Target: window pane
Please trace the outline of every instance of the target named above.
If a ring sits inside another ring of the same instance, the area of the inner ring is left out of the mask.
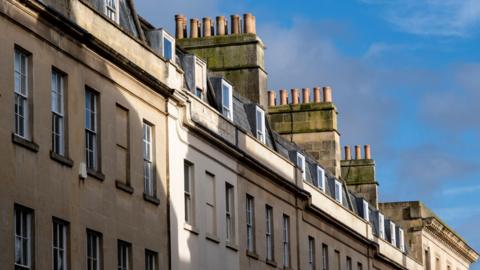
[[[172,59],[172,43],[166,38],[164,38],[164,55],[163,55],[165,59],[170,60]]]

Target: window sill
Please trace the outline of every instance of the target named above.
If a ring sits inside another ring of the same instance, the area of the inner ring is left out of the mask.
[[[148,195],[144,193],[143,196],[144,200],[158,206],[160,203],[159,199],[155,197]]]
[[[116,188],[117,188],[127,193],[132,194],[133,194],[134,190],[130,185],[124,183],[124,182],[117,180],[115,182]]]
[[[238,252],[238,246],[234,243],[230,242],[226,242],[226,247],[236,252]]]
[[[73,161],[69,158],[65,156],[60,155],[52,151],[50,151],[50,158],[53,160],[58,162],[63,165],[68,167],[72,167],[73,165]]]
[[[105,175],[99,171],[95,171],[90,169],[87,169],[87,174],[92,177],[98,180],[103,181],[104,181],[105,177]]]
[[[258,254],[255,253],[257,252],[252,251],[248,251],[247,249],[246,254],[247,256],[256,260],[258,260],[259,256],[258,258]]]
[[[211,241],[217,244],[221,243],[220,242],[220,239],[215,235],[208,233],[206,233],[206,239]]]
[[[39,151],[39,146],[35,143],[19,136],[14,133],[12,133],[12,142],[29,150],[36,153]]]
[[[197,229],[197,228],[190,224],[186,223],[184,223],[184,229],[191,232],[192,233],[196,235],[200,234],[199,233]]]
[[[277,264],[274,260],[270,260],[266,259],[266,264],[272,266],[272,267],[277,268]]]

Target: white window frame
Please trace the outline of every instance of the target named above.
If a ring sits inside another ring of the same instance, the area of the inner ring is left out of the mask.
[[[155,169],[154,152],[153,154],[154,148],[154,126],[151,124],[144,121],[143,124],[143,136],[142,140],[143,144],[143,162],[144,174],[143,172],[144,180],[144,190],[145,194],[151,197],[156,197],[156,193],[155,172],[154,174]]]
[[[104,11],[106,16],[110,19],[118,24],[119,22],[120,13],[119,10],[119,0],[104,0],[105,11],[104,9]]]
[[[53,68],[51,76],[51,100],[52,122],[52,152],[62,156],[66,155],[65,154],[65,75],[58,71]]]
[[[131,244],[119,240],[118,243],[118,248],[117,252],[118,260],[117,269],[120,270],[129,270],[130,268],[130,259],[131,261],[130,254]]]
[[[194,188],[193,184],[194,170],[194,164],[186,160],[184,160],[184,207],[185,211],[184,216],[184,220],[186,224],[194,225],[194,201],[193,203],[194,197]]]
[[[68,268],[68,225],[64,222],[53,220],[53,227],[52,250],[52,261],[53,269],[58,269],[67,270]],[[55,257],[57,256],[58,265],[55,264]]]
[[[221,91],[222,95],[221,98],[222,110],[222,114],[230,120],[233,121],[233,89],[232,85],[231,85],[224,80],[222,80],[221,87]],[[229,104],[224,104],[224,98],[225,94],[227,94],[229,98],[228,103]],[[227,93],[225,93],[225,88],[227,91]]]
[[[266,205],[266,233],[265,231],[266,239],[266,260],[271,261],[275,260],[274,259],[274,242],[273,244],[274,238],[273,240],[274,235],[273,220],[273,209],[270,205]]]
[[[390,222],[390,226],[391,242],[392,245],[396,246],[396,227],[395,222],[394,224],[391,220]]]
[[[254,199],[251,195],[247,195],[246,200],[246,216],[247,236],[247,251],[250,252],[254,252],[255,250],[255,244],[254,240],[255,236],[254,227],[255,222],[254,215]]]
[[[325,190],[325,170],[321,167],[317,165],[317,168],[316,173],[317,171],[316,179],[314,185],[324,192]]]
[[[32,225],[33,215],[32,211],[16,205],[14,213],[15,227],[15,265],[23,269],[32,269],[32,263],[33,251],[32,240],[33,227]],[[26,249],[26,254],[22,253]],[[19,227],[20,231],[16,231]]]
[[[371,221],[369,219],[369,205],[367,201],[366,200],[362,200],[363,216],[363,217],[367,222]]]
[[[226,213],[225,211],[226,219],[226,241],[230,243],[234,243],[235,241],[235,195],[234,186],[226,181],[225,187],[226,195]]]
[[[343,204],[343,192],[342,183],[340,181],[336,180],[335,181],[335,191],[334,189],[335,200],[341,204]]]
[[[378,214],[379,218],[379,235],[381,239],[385,239],[385,222],[384,224],[385,219],[383,214],[380,213]]]
[[[288,216],[284,214],[283,217],[283,264],[284,268],[286,268],[290,267],[290,221],[289,216]]]
[[[14,125],[15,134],[20,137],[28,140],[31,139],[30,132],[30,120],[29,87],[29,60],[31,56],[19,49],[14,49],[14,94],[15,98]]]
[[[311,270],[315,270],[316,266],[315,265],[315,240],[313,237],[309,236],[308,239],[308,269]]]
[[[86,252],[87,258],[86,256],[87,262],[87,269],[92,270],[100,270],[101,268],[102,261],[101,260],[101,237],[98,233],[91,231],[88,230],[87,233],[87,254]]]
[[[160,47],[161,47],[162,57],[168,61],[175,62],[176,55],[175,50],[175,38],[163,29],[161,31],[161,39],[160,37],[161,42]],[[166,51],[165,40],[169,41],[170,42],[171,58],[167,58]]]
[[[145,269],[148,270],[157,270],[158,268],[157,263],[158,257],[158,253],[150,250],[145,250]]]
[[[297,151],[297,156],[296,154],[297,160],[296,165],[301,169],[302,173],[302,179],[305,180],[306,180],[306,165],[305,156],[298,152]]]
[[[85,143],[86,159],[87,169],[90,169],[94,171],[99,171],[99,165],[98,146],[99,142],[98,137],[98,94],[88,88],[85,92],[86,105],[85,108],[85,117],[89,116],[89,119],[93,119],[93,124],[89,121],[87,123],[87,117],[85,120]],[[90,122],[90,127],[86,124]]]
[[[265,119],[265,113],[260,107],[256,106],[255,114],[256,124],[256,138],[262,142],[262,143],[266,143],[266,138]],[[259,119],[261,119],[260,122],[259,124]]]
[[[207,67],[205,62],[201,59],[195,56],[193,56],[195,61],[194,60],[195,65],[194,69],[195,71],[195,75],[194,79],[195,83],[195,87],[196,89],[200,89],[202,91],[202,95],[205,91],[206,93],[207,85],[207,77],[206,73]],[[196,84],[199,83],[200,85]]]
[[[405,245],[404,236],[404,232],[402,228],[399,228],[399,246],[401,247],[399,247],[402,252],[405,252]]]

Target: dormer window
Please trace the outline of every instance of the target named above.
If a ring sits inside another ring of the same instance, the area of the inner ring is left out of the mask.
[[[266,142],[265,125],[265,116],[264,112],[261,108],[257,106],[256,109],[256,135],[257,139],[264,143]]]
[[[206,78],[206,63],[200,59],[194,56],[193,56],[195,60],[194,75],[195,89],[195,95],[200,98],[201,98],[202,100],[205,95],[207,87]]]
[[[306,173],[305,158],[302,154],[298,153],[297,154],[297,167],[301,169],[302,173],[302,177],[304,181],[306,178]]]
[[[335,180],[335,200],[336,200],[341,204],[343,204],[342,184],[337,180]]]
[[[118,0],[104,0],[105,2],[105,15],[109,18],[117,23],[119,22],[118,9]]]
[[[163,36],[163,57],[167,60],[172,60],[174,59],[174,55],[175,49],[174,51],[175,43],[175,39],[164,31],[163,30],[164,35]]]
[[[391,220],[390,222],[390,226],[391,242],[392,245],[396,246],[396,227],[395,222],[394,224]]]
[[[379,220],[379,234],[380,238],[385,239],[385,230],[384,215],[380,213],[378,214]]]
[[[316,173],[316,177],[314,181],[314,185],[323,191],[325,191],[325,173],[324,169],[319,166],[317,166]]]
[[[367,201],[366,200],[362,200],[363,212],[363,217],[368,223],[369,221],[369,205]]]
[[[224,80],[222,80],[222,114],[226,117],[231,120],[233,120],[233,116],[232,107],[233,109],[232,100],[232,86],[229,84]]]

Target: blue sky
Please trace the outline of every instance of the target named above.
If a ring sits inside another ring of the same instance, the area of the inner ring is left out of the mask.
[[[196,0],[156,1],[136,0],[138,12],[158,27],[164,27],[174,33],[174,14],[178,13],[197,18],[253,12],[257,20],[257,33],[267,46],[266,63],[269,74],[269,88],[273,90],[330,85],[333,89],[333,98],[338,108],[342,144],[371,144],[380,188],[381,201],[421,200],[464,237],[475,250],[480,250],[480,234],[477,227],[480,223],[480,104],[480,48],[480,1],[474,0],[356,0],[346,1],[328,0],[318,1],[308,0],[300,1],[266,0],[258,1]],[[478,263],[473,269],[480,270]]]

